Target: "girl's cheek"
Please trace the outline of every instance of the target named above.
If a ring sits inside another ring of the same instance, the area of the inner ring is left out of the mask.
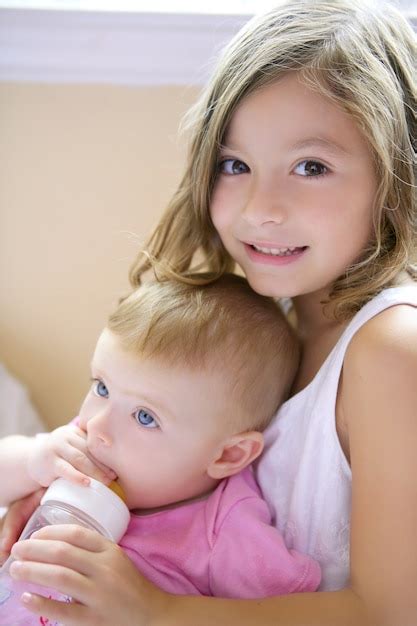
[[[226,195],[221,189],[217,188],[213,192],[210,205],[210,215],[213,223],[216,229],[221,232],[222,228],[227,225],[230,219],[231,215],[230,206],[228,209],[228,204],[227,200]]]

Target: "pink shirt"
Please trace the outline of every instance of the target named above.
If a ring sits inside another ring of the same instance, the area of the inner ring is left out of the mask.
[[[176,594],[202,595],[235,598],[257,598],[290,593],[316,590],[320,582],[320,568],[315,560],[294,550],[287,549],[280,533],[271,524],[271,516],[268,506],[263,500],[250,468],[237,475],[222,481],[208,498],[178,507],[147,515],[133,515],[126,534],[119,544],[142,573],[151,581],[164,590]]]

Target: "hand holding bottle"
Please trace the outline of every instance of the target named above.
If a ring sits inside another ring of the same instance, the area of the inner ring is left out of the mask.
[[[31,539],[27,542],[22,542],[30,547],[37,542],[31,538],[34,532],[45,527],[66,524],[77,533],[79,528],[85,528],[93,531],[93,536],[99,537],[101,535],[110,541],[117,542],[126,531],[130,517],[129,511],[122,499],[123,493],[117,484],[107,487],[92,478],[89,486],[73,484],[61,478],[54,481],[43,496],[40,506],[36,509],[23,531],[20,540]],[[14,554],[19,555],[19,542],[15,545],[12,555],[0,570],[0,625],[9,626],[31,626],[35,623],[32,616],[21,602],[21,598],[30,593],[37,596],[43,595],[62,604],[71,603],[71,595],[60,592],[59,579],[53,575],[50,583],[45,586],[41,577],[34,586],[28,581],[22,582],[19,577],[11,578],[11,574],[16,568],[14,561]],[[54,569],[49,572],[54,574]]]
[[[24,596],[25,607],[34,614],[47,616],[51,623],[62,623],[66,626],[91,626],[96,623],[102,626],[133,626],[144,626],[149,623],[151,617],[169,614],[171,602],[175,602],[175,597],[160,590],[142,576],[122,549],[102,536],[86,528],[64,525],[46,527],[36,533],[30,541],[19,542],[13,549],[13,556],[20,561],[13,564],[13,577],[21,581],[42,583],[46,587],[56,585],[61,594],[71,596],[76,601],[72,603],[64,603],[32,593]]]

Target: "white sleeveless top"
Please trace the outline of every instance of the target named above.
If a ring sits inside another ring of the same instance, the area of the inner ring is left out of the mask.
[[[411,285],[386,289],[363,307],[351,321],[314,378],[306,387],[283,404],[274,420],[265,433],[266,446],[257,468],[257,478],[265,498],[271,506],[274,523],[283,535],[287,546],[308,554],[320,563],[322,570],[322,581],[319,589],[329,591],[343,588],[347,585],[349,574],[349,539],[351,496],[351,469],[341,448],[336,429],[335,410],[339,379],[347,346],[358,329],[376,314],[396,304],[411,304],[417,306],[417,288]]]

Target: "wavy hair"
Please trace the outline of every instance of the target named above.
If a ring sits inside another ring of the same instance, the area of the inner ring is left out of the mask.
[[[152,267],[159,278],[175,278],[185,282],[205,282],[204,278],[191,277],[191,273],[206,270],[214,277],[235,270],[235,263],[223,246],[209,216],[210,200],[217,173],[218,152],[231,117],[243,98],[291,71],[297,71],[308,85],[332,100],[352,115],[372,150],[378,184],[374,207],[374,234],[364,254],[336,280],[329,296],[336,319],[348,319],[378,292],[391,284],[401,270],[417,278],[417,216],[415,190],[416,152],[416,37],[410,25],[396,8],[388,4],[364,0],[287,0],[268,12],[249,21],[224,50],[211,80],[185,119],[191,138],[185,172],[177,190],[155,230],[132,266],[130,276],[133,287],[141,283],[141,275]]]

